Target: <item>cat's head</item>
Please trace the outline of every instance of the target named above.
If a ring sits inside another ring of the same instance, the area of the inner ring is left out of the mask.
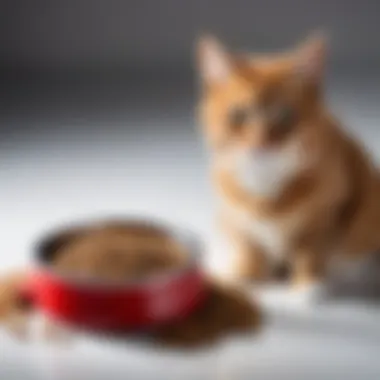
[[[218,41],[210,36],[201,38],[198,45],[198,59],[202,88],[200,107],[200,115],[213,163],[230,171],[246,187],[263,195],[273,195],[292,177],[312,164],[318,156],[318,140],[322,132],[317,126],[322,110],[322,87],[326,50],[325,38],[318,34],[311,37],[304,43],[288,52],[263,56],[240,56],[231,53]]]

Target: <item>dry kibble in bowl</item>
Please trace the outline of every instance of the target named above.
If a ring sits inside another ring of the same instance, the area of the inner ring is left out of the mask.
[[[140,279],[183,266],[186,262],[186,253],[184,248],[178,243],[164,234],[154,234],[150,231],[139,231],[135,229],[131,230],[127,227],[106,227],[87,232],[82,236],[78,236],[74,240],[57,251],[52,261],[54,268],[60,272],[106,280]]]

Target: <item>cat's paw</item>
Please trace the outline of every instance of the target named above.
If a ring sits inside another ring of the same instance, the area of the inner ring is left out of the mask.
[[[289,304],[295,306],[304,307],[315,306],[319,304],[325,300],[327,295],[326,285],[320,282],[314,282],[316,283],[305,284],[294,287],[291,288],[289,294]]]

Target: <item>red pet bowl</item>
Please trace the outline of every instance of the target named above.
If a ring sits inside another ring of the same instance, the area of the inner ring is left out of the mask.
[[[50,235],[39,244],[35,253],[35,265],[27,282],[27,294],[36,307],[48,316],[56,320],[66,323],[92,329],[144,329],[175,321],[187,316],[200,306],[206,295],[203,273],[199,264],[200,248],[198,240],[190,233],[173,228],[164,227],[160,224],[144,221],[132,220],[122,223],[135,227],[139,227],[148,225],[165,233],[183,245],[187,250],[189,257],[186,265],[175,271],[167,272],[136,282],[105,282],[81,278],[56,272],[50,262],[57,249],[85,230],[86,226],[58,232]]]

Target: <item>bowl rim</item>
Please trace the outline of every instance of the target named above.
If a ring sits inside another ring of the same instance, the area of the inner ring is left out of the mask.
[[[43,273],[64,283],[82,287],[97,287],[101,289],[130,289],[135,288],[140,289],[144,288],[155,289],[201,269],[200,262],[203,245],[198,237],[187,228],[176,226],[172,223],[165,222],[158,218],[154,217],[145,217],[130,215],[128,216],[85,219],[79,220],[73,223],[63,223],[54,227],[45,233],[35,242],[33,252],[33,263],[39,274]],[[186,263],[177,268],[172,269],[146,277],[137,279],[117,280],[106,280],[93,277],[82,276],[56,270],[48,261],[43,258],[44,248],[49,243],[70,232],[84,228],[100,226],[105,225],[110,223],[117,223],[130,224],[136,226],[147,226],[155,228],[159,230],[184,246],[188,253],[188,258]],[[32,273],[36,272],[32,269]]]

